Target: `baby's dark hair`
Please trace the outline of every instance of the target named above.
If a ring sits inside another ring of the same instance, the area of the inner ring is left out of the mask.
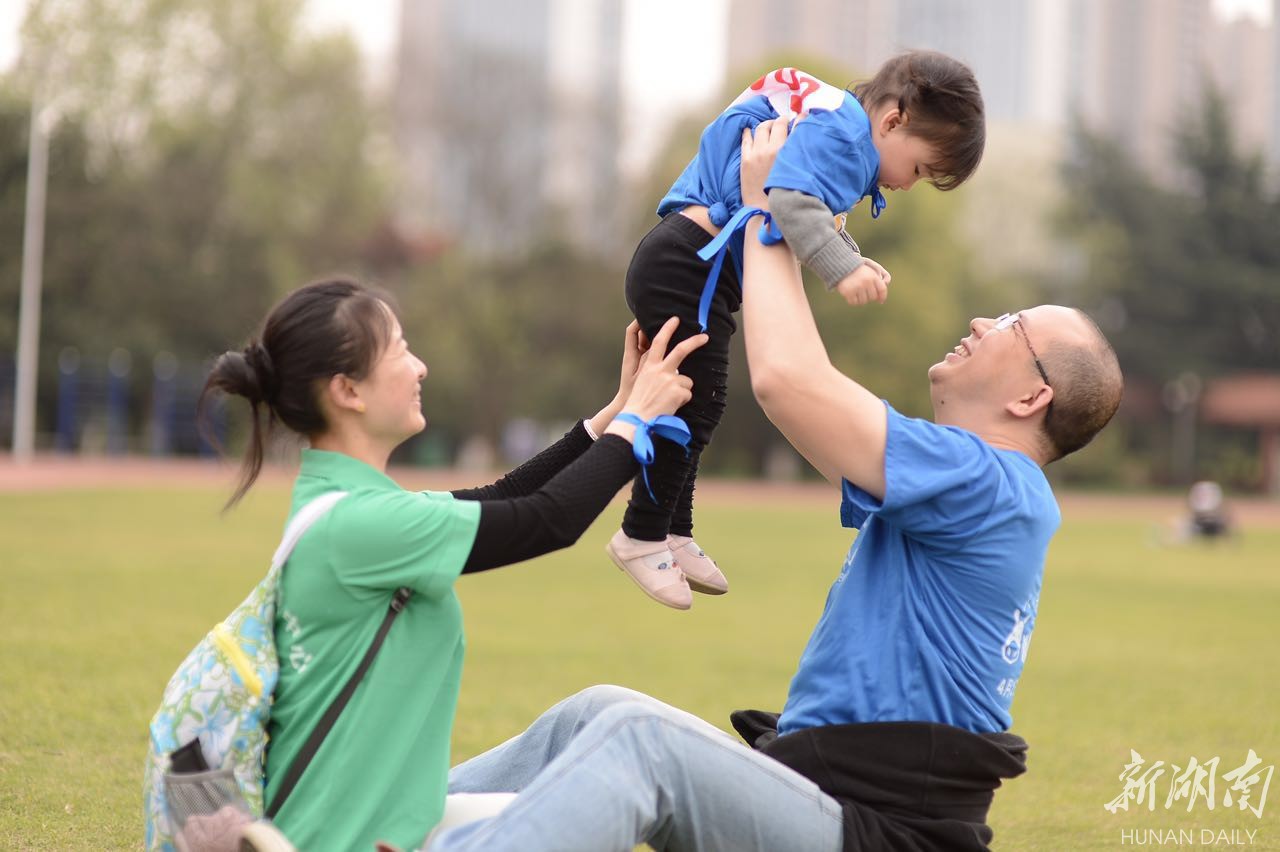
[[[911,51],[892,58],[883,65],[872,79],[856,84],[852,91],[869,115],[887,101],[894,104],[908,120],[908,132],[932,145],[939,153],[939,161],[927,165],[937,176],[932,181],[937,188],[944,191],[954,189],[971,177],[981,160],[985,145],[985,118],[982,97],[974,74],[965,64],[944,54],[931,51]]]
[[[250,404],[252,431],[242,462],[240,481],[225,508],[235,505],[251,487],[261,470],[266,442],[276,422],[306,438],[323,432],[328,426],[318,400],[324,383],[337,374],[359,380],[366,377],[391,341],[393,313],[388,297],[351,279],[337,278],[314,282],[291,292],[270,311],[260,332],[243,350],[226,352],[216,359],[197,404],[197,420],[201,431],[214,446],[218,443],[209,426],[208,399],[215,392],[245,397]]]

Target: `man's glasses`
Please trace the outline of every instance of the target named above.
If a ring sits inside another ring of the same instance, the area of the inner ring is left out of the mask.
[[[1020,312],[1007,313],[997,318],[991,330],[998,331],[1003,331],[1012,327],[1016,330],[1021,330],[1021,337],[1033,358],[1036,367],[1045,385],[1052,387],[1046,372],[1033,347],[1025,330]]]

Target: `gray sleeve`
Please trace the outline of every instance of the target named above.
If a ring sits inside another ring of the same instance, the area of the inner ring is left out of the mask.
[[[844,230],[835,228],[832,211],[819,199],[795,190],[776,188],[769,191],[769,208],[785,238],[798,259],[822,278],[828,290],[833,290],[837,283],[858,268],[863,262],[858,246]]]

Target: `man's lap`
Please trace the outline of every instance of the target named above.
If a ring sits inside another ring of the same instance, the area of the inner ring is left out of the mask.
[[[805,848],[839,848],[842,834],[840,805],[798,773],[751,749],[706,721],[641,693],[619,687],[601,686],[585,690],[555,706],[514,739],[455,768],[450,777],[450,792],[527,791],[492,826],[476,827],[492,844],[503,830],[517,834],[534,827],[523,839],[538,836],[537,825],[546,812],[580,815],[584,834],[610,829],[598,820],[617,821],[661,849],[751,849],[787,848],[803,838]],[[562,842],[573,842],[574,819],[567,820]],[[651,791],[662,802],[653,810]],[[578,801],[597,805],[578,809]]]

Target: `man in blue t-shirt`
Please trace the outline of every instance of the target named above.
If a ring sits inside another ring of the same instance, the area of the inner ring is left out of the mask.
[[[700,720],[641,694],[615,687],[594,687],[559,703],[516,738],[453,769],[450,792],[519,792],[500,815],[443,832],[429,850],[625,850],[642,841],[656,848],[760,850],[985,850],[992,836],[985,818],[995,787],[1025,770],[1026,743],[1009,732],[1011,702],[1034,626],[1046,550],[1061,515],[1041,468],[1089,443],[1118,408],[1123,382],[1114,353],[1098,328],[1081,312],[1053,305],[970,321],[968,334],[929,371],[934,421],[907,418],[832,365],[817,330],[794,257],[785,244],[762,245],[751,229],[745,246],[744,327],[753,391],[770,419],[804,457],[842,490],[841,521],[858,531],[795,673],[781,717],[756,711],[734,714],[733,723],[754,751]],[[743,142],[743,202],[765,208],[764,177],[787,132],[784,124],[767,122]]]
[[[844,478],[841,517],[844,526],[860,529],[794,676],[778,729],[783,734],[813,726],[880,721],[934,721],[976,732],[1002,732],[1011,726],[1009,708],[1033,630],[1046,549],[1061,516],[1037,459],[1020,449],[993,446],[973,431],[905,417],[878,401],[867,417],[882,420],[884,488],[873,492]]]

